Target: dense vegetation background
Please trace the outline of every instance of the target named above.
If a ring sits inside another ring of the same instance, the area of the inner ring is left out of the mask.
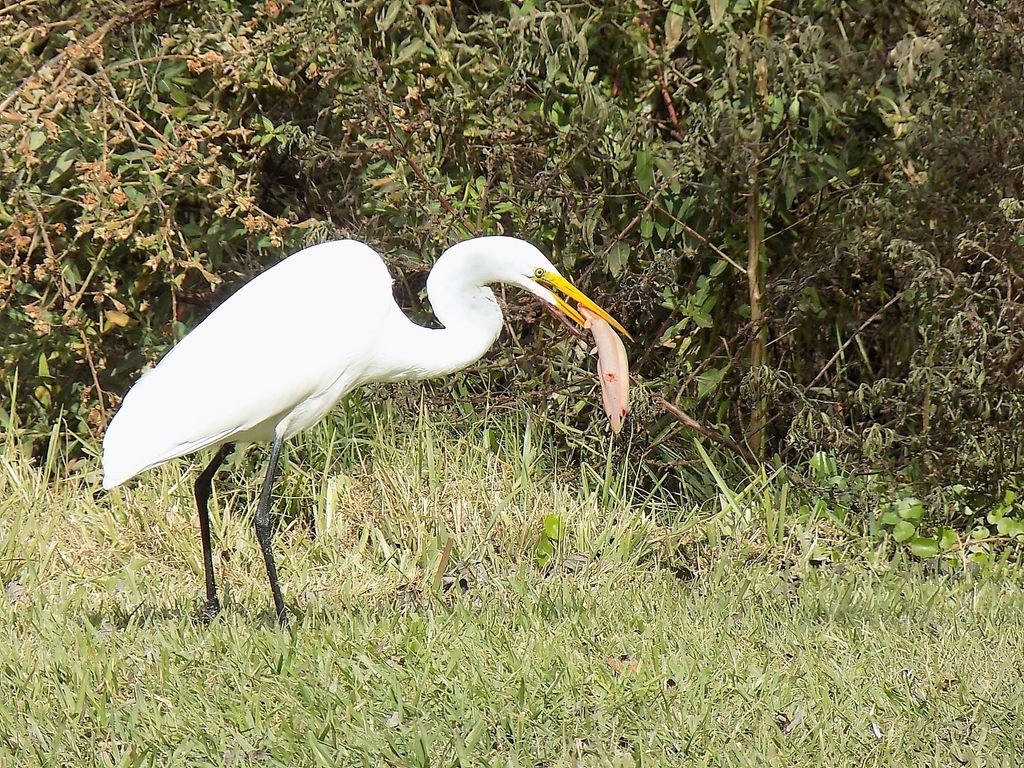
[[[533,240],[633,332],[632,363],[642,385],[625,445],[653,479],[684,479],[695,450],[689,423],[748,460],[761,455],[826,488],[828,510],[875,515],[925,555],[950,542],[947,525],[983,538],[1021,534],[1015,491],[1024,477],[1024,322],[1024,10],[1018,1],[714,0],[587,3],[270,0],[263,3],[21,0],[0,8],[0,227],[3,426],[45,435],[62,416],[72,432],[97,437],[139,368],[158,357],[247,277],[302,245],[344,235],[362,238],[387,255],[403,302],[420,321],[430,320],[422,289],[429,266],[443,247],[467,235],[504,232]],[[592,362],[530,303],[509,292],[507,337],[482,366],[460,378],[461,408],[496,407],[526,394],[573,442],[574,426],[595,421]]]

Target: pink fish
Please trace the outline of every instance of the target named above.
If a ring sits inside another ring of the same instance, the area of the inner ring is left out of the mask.
[[[609,418],[613,432],[619,433],[628,410],[628,392],[629,382],[628,363],[623,342],[610,325],[604,319],[580,304],[577,309],[587,321],[586,325],[593,334],[598,354],[598,367],[604,408]]]

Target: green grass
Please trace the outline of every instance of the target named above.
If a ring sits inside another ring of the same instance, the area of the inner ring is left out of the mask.
[[[195,621],[202,574],[191,490],[195,466],[176,462],[108,495],[98,494],[98,471],[89,460],[57,474],[58,451],[36,469],[9,444],[0,465],[0,683],[0,765],[304,766],[377,765],[627,766],[670,765],[890,766],[1019,765],[1023,759],[1024,582],[1015,568],[1000,565],[982,572],[889,561],[863,542],[846,548],[826,527],[781,522],[777,489],[762,477],[741,488],[648,497],[631,492],[630,470],[595,458],[594,468],[558,466],[546,458],[541,430],[501,421],[489,429],[348,424],[338,422],[351,441],[323,426],[292,451],[283,482],[285,515],[276,546],[293,627],[285,632],[274,625],[259,551],[248,524],[261,452],[253,451],[220,480],[212,514],[218,571],[226,597],[222,617],[207,627]],[[559,515],[564,529],[552,562],[540,568],[535,553],[546,515]],[[312,540],[302,508],[311,509],[319,534]],[[450,541],[452,555],[439,579],[439,564]]]

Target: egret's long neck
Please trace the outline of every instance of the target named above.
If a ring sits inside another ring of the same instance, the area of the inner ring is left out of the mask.
[[[441,329],[429,329],[406,320],[400,331],[401,343],[394,344],[391,379],[422,379],[440,376],[465,368],[478,360],[496,340],[502,328],[502,314],[492,291],[476,277],[480,272],[473,268],[474,251],[468,243],[461,243],[444,252],[431,270],[427,283],[427,292],[435,316],[445,327]]]

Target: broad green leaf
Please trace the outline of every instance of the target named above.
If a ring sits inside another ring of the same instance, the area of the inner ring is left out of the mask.
[[[685,19],[684,15],[676,10],[675,6],[666,14],[665,29],[665,51],[668,55],[677,47],[682,38]]]
[[[706,396],[720,384],[724,377],[726,369],[710,368],[701,373],[697,378],[698,384],[698,397],[702,398]]]
[[[629,247],[626,243],[619,241],[614,244],[608,253],[607,262],[607,266],[608,270],[614,277],[618,277],[624,266],[628,261],[630,253]]]
[[[890,509],[883,513],[880,518],[881,524],[893,526],[902,521],[897,511]]]
[[[545,515],[544,522],[544,534],[546,538],[552,541],[558,541],[561,536],[562,525],[561,518],[557,515],[553,514]]]
[[[897,542],[902,543],[911,539],[916,533],[916,526],[909,521],[901,520],[893,527],[893,537]]]
[[[918,557],[931,557],[936,555],[939,550],[939,542],[934,538],[917,537],[911,541],[910,548],[913,554]]]
[[[808,126],[810,131],[812,143],[816,143],[823,123],[822,110],[818,107],[812,107],[809,113]]]
[[[62,152],[55,162],[53,167],[47,179],[47,183],[53,183],[69,170],[74,162],[79,153],[79,147],[73,147]]]
[[[117,310],[109,310],[104,313],[109,326],[110,325],[123,328],[129,324],[131,318],[126,314]]]
[[[956,546],[958,542],[958,538],[955,532],[951,528],[943,527],[938,530],[938,539],[941,549],[946,550],[950,549]]]
[[[549,562],[554,552],[554,547],[550,539],[545,536],[541,536],[535,548],[535,554],[538,565],[543,566]]]
[[[922,502],[916,498],[912,497],[908,497],[900,501],[899,510],[901,518],[905,520],[921,520],[924,513],[924,508]]]

